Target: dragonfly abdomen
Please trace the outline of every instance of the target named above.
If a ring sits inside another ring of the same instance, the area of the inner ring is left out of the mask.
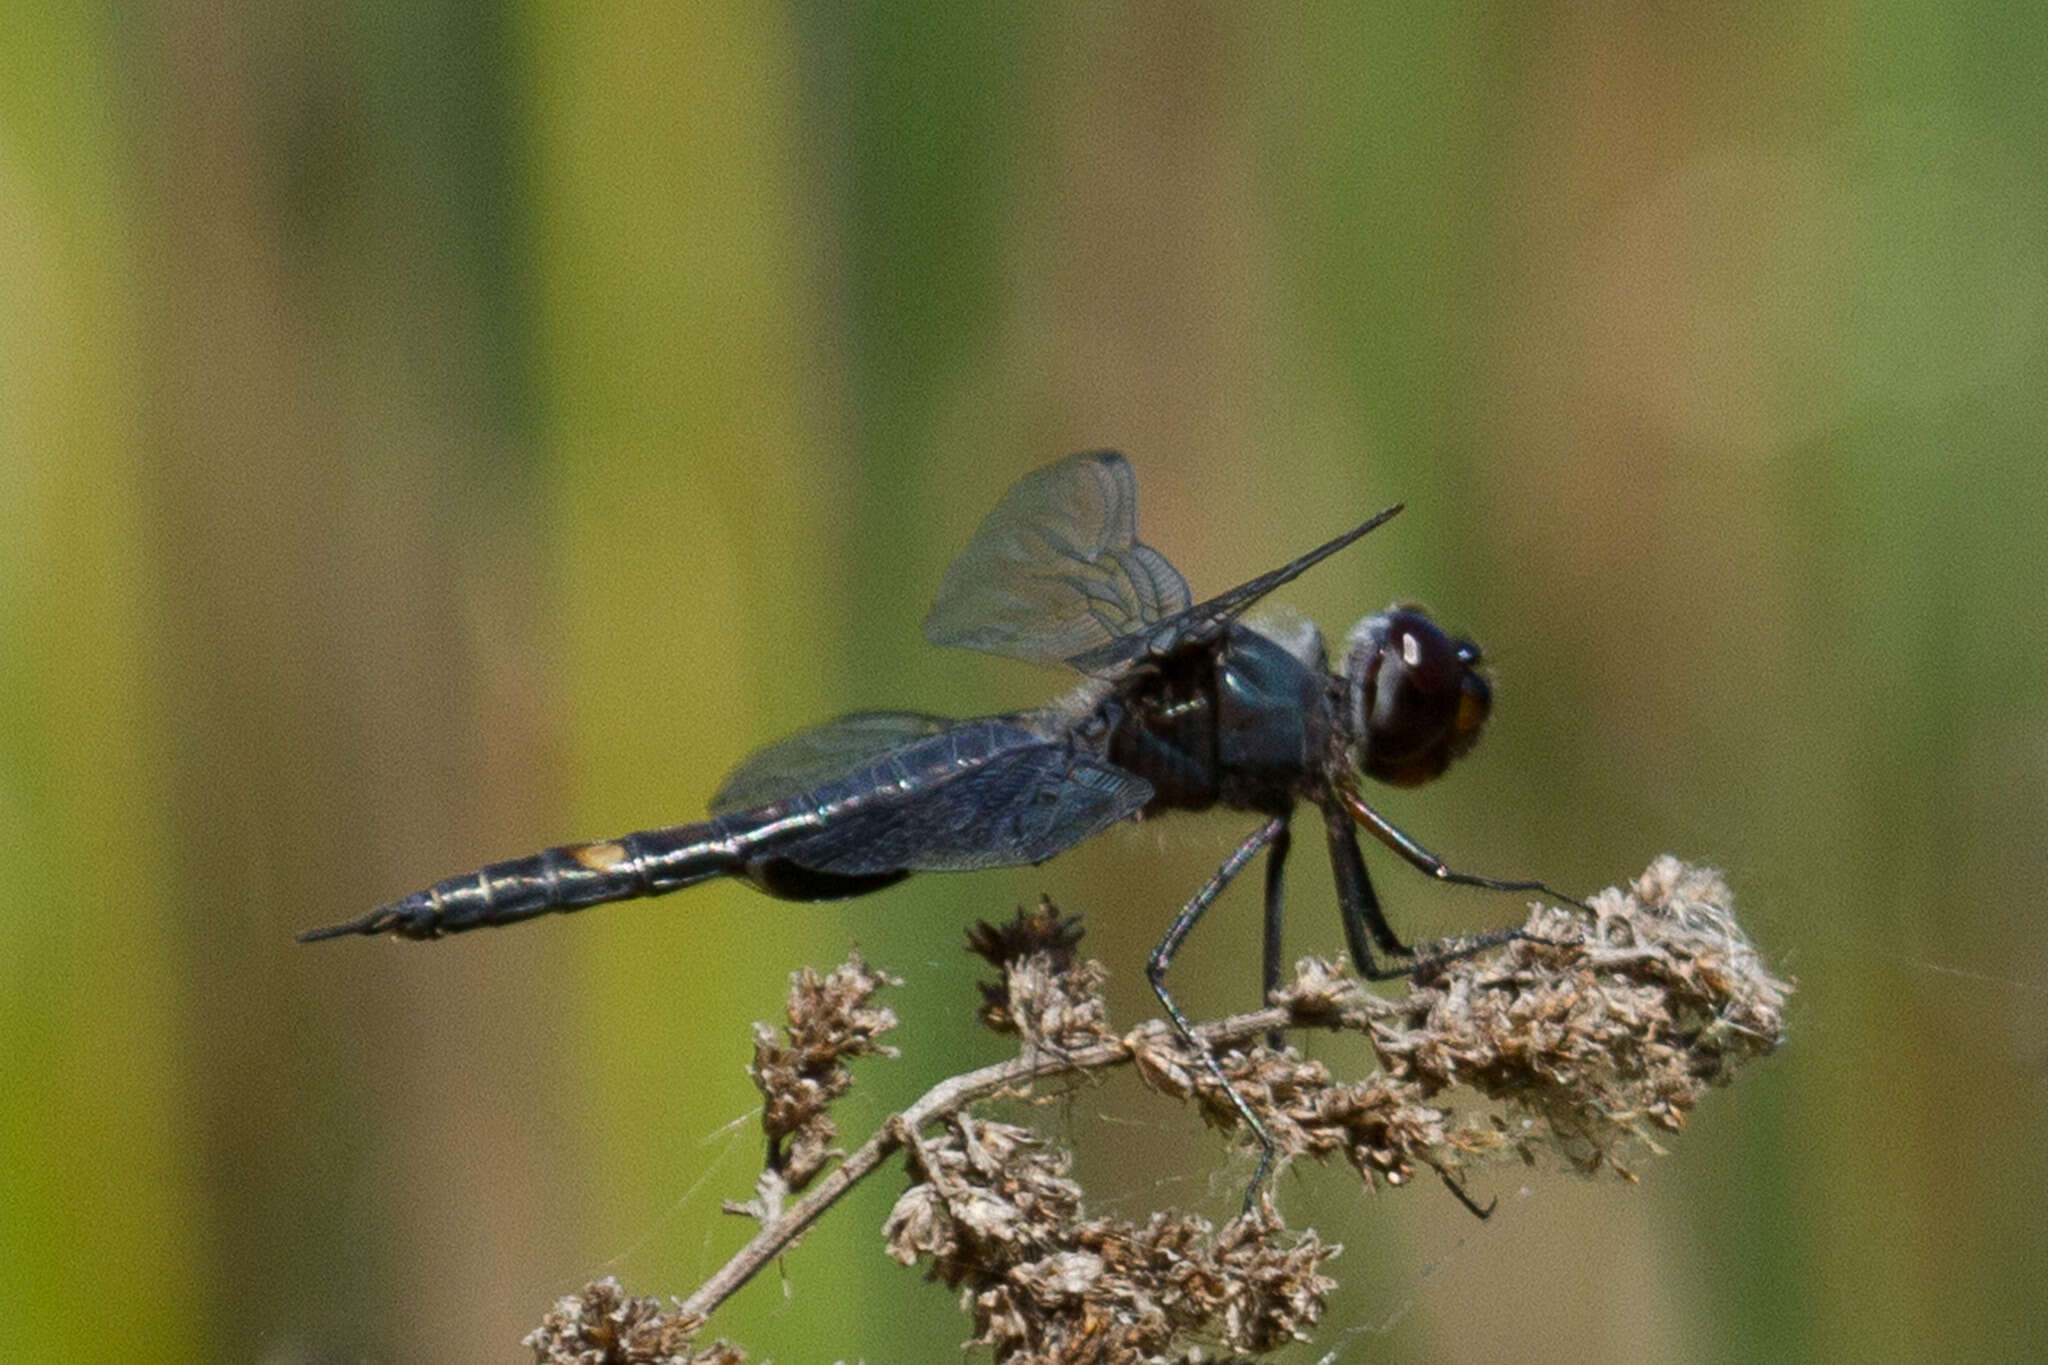
[[[476,928],[511,923],[548,913],[567,912],[602,903],[670,892],[719,876],[745,872],[745,861],[723,820],[629,834],[618,839],[555,847],[523,858],[490,864],[469,874],[443,880],[353,921],[307,932],[299,937],[306,941],[356,934],[428,939]]]

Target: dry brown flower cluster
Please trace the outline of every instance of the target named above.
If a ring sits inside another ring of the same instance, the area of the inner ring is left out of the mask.
[[[1177,1212],[1156,1212],[1142,1227],[1117,1218],[1086,1218],[1079,1186],[1067,1176],[1068,1156],[1018,1125],[975,1121],[962,1112],[937,1139],[907,1138],[915,1184],[901,1197],[884,1228],[890,1254],[907,1265],[928,1258],[931,1276],[961,1289],[974,1323],[973,1345],[992,1345],[997,1360],[1019,1365],[1162,1360],[1190,1340],[1219,1341],[1234,1351],[1260,1353],[1308,1335],[1334,1282],[1319,1273],[1323,1262],[1338,1252],[1311,1232],[1292,1237],[1260,1216],[1239,1217],[1216,1234],[1203,1219]]]
[[[1550,1150],[1588,1174],[1605,1167],[1632,1178],[1621,1159],[1634,1144],[1656,1149],[1649,1129],[1677,1130],[1709,1085],[1727,1083],[1740,1064],[1773,1050],[1783,1035],[1783,1006],[1791,986],[1771,974],[1728,912],[1729,891],[1718,875],[1665,856],[1629,888],[1604,890],[1592,899],[1593,918],[1554,907],[1535,907],[1520,939],[1484,956],[1450,963],[1393,999],[1375,995],[1326,963],[1306,959],[1277,999],[1292,1024],[1362,1032],[1376,1053],[1381,1070],[1354,1083],[1337,1083],[1321,1063],[1261,1046],[1222,1055],[1223,1070],[1272,1135],[1282,1157],[1343,1155],[1371,1183],[1401,1184],[1422,1164],[1451,1179],[1477,1157],[1509,1150],[1529,1160]],[[1131,1037],[1140,1074],[1164,1093],[1196,1097],[1209,1121],[1228,1128],[1238,1113],[1211,1075],[1170,1032],[1153,1026]],[[1490,1102],[1461,1119],[1456,1102],[1474,1095]]]
[[[1555,908],[1536,908],[1525,927],[1532,940],[1514,943],[1498,955],[1387,1001],[1369,997],[1370,1037],[1384,1071],[1431,1099],[1461,1084],[1518,1112],[1495,1112],[1490,1123],[1523,1157],[1548,1147],[1588,1174],[1605,1167],[1633,1179],[1618,1159],[1637,1140],[1655,1152],[1652,1128],[1677,1132],[1709,1086],[1729,1084],[1740,1065],[1774,1051],[1785,1035],[1784,1007],[1793,985],[1771,973],[1728,910],[1731,893],[1718,873],[1662,856],[1628,890],[1610,889],[1592,897],[1593,920]]]
[[[536,1343],[539,1361],[733,1363],[738,1354],[687,1355],[689,1335],[721,1301],[788,1246],[843,1193],[903,1148],[913,1181],[886,1226],[889,1253],[960,1289],[976,1334],[1004,1365],[1078,1365],[1185,1360],[1212,1344],[1255,1355],[1302,1336],[1316,1323],[1331,1283],[1321,1268],[1340,1248],[1285,1229],[1268,1202],[1217,1231],[1188,1214],[1163,1210],[1142,1224],[1089,1216],[1064,1154],[1027,1129],[974,1117],[971,1105],[1048,1080],[1096,1075],[1130,1064],[1156,1089],[1196,1101],[1210,1123],[1234,1128],[1241,1118],[1199,1056],[1162,1023],[1147,1023],[1120,1039],[1109,1032],[1100,996],[1102,968],[1075,956],[1076,925],[1045,904],[1002,927],[977,926],[970,946],[1003,969],[1002,983],[984,988],[983,1019],[1025,1039],[1021,1057],[941,1082],[818,1180],[816,1188],[785,1209],[779,1195],[830,1164],[833,1131],[824,1109],[848,1084],[843,1059],[885,1051],[874,1039],[895,1020],[870,1000],[885,979],[855,960],[825,978],[806,971],[794,980],[787,1045],[759,1035],[755,1074],[767,1100],[770,1167],[749,1212],[762,1229],[716,1276],[667,1314],[602,1282],[550,1315],[586,1334],[536,1332],[534,1343],[587,1340],[589,1324],[620,1322],[597,1337],[668,1342],[670,1354],[569,1353]],[[1401,1185],[1422,1167],[1451,1183],[1473,1161],[1556,1152],[1576,1170],[1631,1175],[1623,1155],[1681,1124],[1706,1090],[1780,1043],[1790,985],[1772,974],[1733,920],[1719,875],[1663,857],[1630,886],[1593,897],[1591,914],[1536,906],[1521,938],[1489,952],[1438,964],[1391,999],[1373,995],[1330,964],[1308,959],[1270,1007],[1196,1028],[1286,1158],[1343,1156],[1371,1185]],[[1358,1081],[1337,1081],[1324,1064],[1260,1041],[1280,1028],[1351,1031],[1369,1042],[1380,1068]]]
[[[615,1278],[608,1277],[591,1284],[578,1294],[563,1296],[524,1342],[540,1365],[742,1365],[744,1354],[720,1339],[699,1351],[692,1349],[691,1338],[702,1321],[663,1310],[655,1299],[628,1297]]]
[[[1028,1047],[1072,1050],[1110,1037],[1106,1007],[1101,996],[1108,972],[1098,961],[1077,958],[1074,951],[1081,937],[1080,916],[1064,916],[1046,899],[1032,910],[1019,907],[1013,919],[999,926],[979,921],[968,933],[968,950],[997,968],[1001,974],[997,981],[978,983],[983,1002],[978,1016],[992,1031],[1020,1036]]]
[[[755,1024],[755,1057],[748,1071],[764,1098],[762,1122],[768,1146],[767,1171],[778,1177],[783,1191],[802,1191],[829,1161],[843,1154],[830,1147],[838,1133],[828,1107],[852,1086],[848,1060],[868,1055],[896,1056],[896,1050],[876,1041],[878,1035],[897,1026],[894,1013],[871,1003],[876,990],[897,981],[866,966],[857,952],[825,978],[808,967],[793,975],[782,1043],[766,1025]]]

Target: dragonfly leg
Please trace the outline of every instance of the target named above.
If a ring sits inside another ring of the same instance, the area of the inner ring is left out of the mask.
[[[1582,902],[1535,880],[1504,880],[1455,871],[1439,857],[1422,846],[1365,802],[1355,791],[1337,793],[1342,809],[1383,843],[1415,867],[1442,882],[1499,891],[1539,893],[1583,910],[1589,909]]]
[[[1284,869],[1291,841],[1286,817],[1282,817],[1280,830],[1270,843],[1265,869],[1262,1004],[1269,1003],[1280,986],[1283,969]],[[1277,1051],[1285,1045],[1284,1030],[1276,1029],[1267,1034],[1268,1045]]]
[[[1443,880],[1499,890],[1535,891],[1568,901],[1540,883],[1508,882],[1456,873],[1354,796],[1325,808],[1331,858],[1347,942],[1360,974],[1374,981],[1411,977],[1507,942],[1529,939],[1519,926],[1436,940],[1411,950],[1395,936],[1378,903],[1358,845],[1355,821],[1363,824],[1411,862]],[[1464,1208],[1483,1221],[1490,1217],[1497,1200],[1481,1207],[1448,1172],[1438,1171],[1445,1186]],[[1372,951],[1375,942],[1387,956],[1407,959],[1399,965],[1380,965]]]
[[[1278,816],[1250,834],[1178,914],[1147,962],[1147,978],[1180,1037],[1200,1055],[1214,1079],[1218,1082],[1261,1147],[1261,1156],[1245,1197],[1245,1210],[1249,1215],[1256,1206],[1257,1195],[1272,1166],[1277,1149],[1268,1131],[1237,1088],[1231,1083],[1213,1052],[1198,1040],[1188,1019],[1167,990],[1165,978],[1174,956],[1198,920],[1242,869],[1264,848],[1285,836],[1288,819]]]
[[[1379,904],[1357,842],[1355,828],[1345,808],[1333,804],[1325,808],[1326,833],[1343,929],[1356,969],[1369,980],[1385,980],[1406,974],[1409,968],[1381,968],[1373,945],[1388,957],[1411,957],[1411,950],[1395,935]]]
[[[1339,792],[1338,802],[1325,808],[1331,851],[1349,945],[1362,976],[1377,981],[1416,976],[1432,969],[1509,942],[1533,940],[1520,927],[1508,927],[1472,935],[1450,936],[1408,949],[1394,937],[1373,895],[1352,825],[1361,825],[1410,863],[1443,882],[1499,891],[1538,893],[1584,910],[1588,907],[1541,882],[1490,878],[1455,871],[1351,792]],[[1386,953],[1408,959],[1398,967],[1380,965],[1372,955],[1364,930]]]
[[[1483,1206],[1476,1203],[1462,1185],[1447,1172],[1440,1169],[1438,1173],[1441,1180],[1447,1189],[1467,1211],[1481,1221],[1488,1221],[1497,1206],[1498,1201],[1496,1197]]]

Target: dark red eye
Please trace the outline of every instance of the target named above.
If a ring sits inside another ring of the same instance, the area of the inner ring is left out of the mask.
[[[1481,652],[1471,641],[1452,639],[1418,607],[1399,606],[1365,619],[1353,633],[1346,669],[1352,694],[1351,741],[1360,770],[1394,785],[1412,785],[1437,776],[1473,743],[1490,710],[1490,689],[1480,668]]]

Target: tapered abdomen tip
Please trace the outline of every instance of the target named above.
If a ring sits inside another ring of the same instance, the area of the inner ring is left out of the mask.
[[[307,943],[349,936],[373,936],[389,933],[402,937],[427,938],[438,936],[438,926],[431,917],[420,914],[426,900],[423,892],[380,908],[354,920],[304,931],[296,936],[296,942]]]

